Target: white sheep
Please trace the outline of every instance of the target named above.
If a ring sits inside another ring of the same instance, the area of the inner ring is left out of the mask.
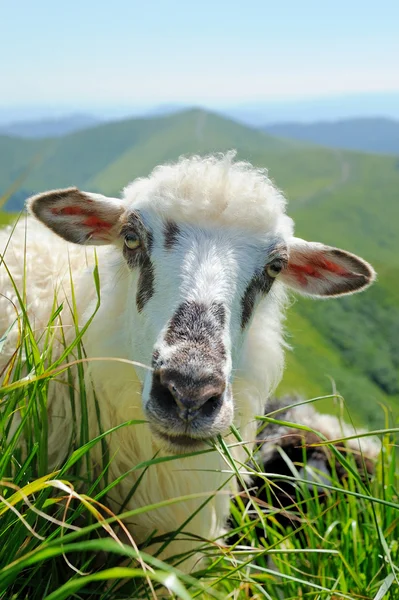
[[[239,485],[239,495],[242,501],[247,504],[246,515],[257,522],[256,526],[264,537],[262,518],[259,520],[259,509],[266,514],[272,514],[274,523],[278,522],[281,527],[301,527],[303,523],[303,514],[307,512],[307,502],[317,495],[320,504],[332,493],[331,486],[337,488],[349,476],[348,469],[342,457],[364,483],[373,477],[378,459],[381,458],[382,447],[378,438],[369,434],[363,429],[350,425],[335,415],[321,413],[308,401],[295,396],[268,399],[265,409],[266,420],[260,422],[253,458],[249,463],[245,489]],[[236,519],[234,510],[228,522],[228,529],[234,531],[226,536],[229,544],[245,543],[233,529],[241,525]]]
[[[298,397],[286,396],[282,398],[268,400],[264,414],[287,424],[280,424],[266,421],[261,426],[256,439],[259,443],[256,454],[257,461],[263,472],[268,473],[278,484],[274,488],[277,503],[284,505],[292,504],[292,498],[295,498],[294,481],[279,479],[279,475],[296,477],[309,482],[308,486],[322,495],[328,493],[328,489],[319,484],[333,485],[333,477],[343,480],[348,474],[347,469],[325,442],[331,442],[341,455],[350,459],[364,481],[373,474],[376,461],[381,451],[381,445],[376,437],[367,435],[363,437],[365,430],[348,424],[334,415],[322,413],[316,410],[313,405]],[[264,478],[255,474],[251,478],[253,484],[257,485],[260,491],[259,496],[265,498]]]
[[[154,455],[195,452],[220,433],[229,441],[237,441],[229,432],[233,422],[250,446],[257,435],[255,415],[263,414],[265,402],[281,378],[284,360],[283,316],[289,287],[304,295],[323,297],[354,293],[367,287],[376,277],[371,265],[345,251],[293,237],[293,222],[285,213],[285,199],[268,178],[266,171],[244,162],[234,162],[234,153],[218,156],[182,158],[175,164],[157,167],[148,178],[137,179],[124,190],[122,199],[108,198],[73,188],[47,192],[29,199],[28,206],[33,216],[19,222],[8,243],[10,228],[0,232],[0,249],[5,259],[0,271],[0,336],[13,324],[18,300],[4,265],[10,271],[19,291],[23,291],[24,259],[26,255],[26,305],[37,338],[48,323],[56,293],[58,304],[65,303],[61,315],[63,331],[68,342],[76,335],[72,320],[70,269],[73,277],[79,323],[83,327],[95,310],[97,296],[93,280],[94,251],[86,246],[96,246],[99,266],[101,304],[82,341],[88,360],[85,370],[90,436],[96,436],[98,429],[93,387],[100,410],[103,431],[132,419],[144,419],[144,424],[120,428],[107,438],[111,463],[108,474],[113,480]],[[189,494],[215,495],[199,512],[204,496],[140,514],[129,526],[138,543],[155,530],[160,535],[177,529],[192,516],[185,530],[208,540],[220,535],[229,512],[229,493],[236,486],[221,455],[216,450],[155,465],[148,468],[126,510]],[[75,441],[68,387],[53,380],[48,391],[49,437],[49,459],[52,467],[59,464]],[[111,493],[111,506],[117,511],[143,470],[133,470]],[[18,346],[18,328],[14,325],[0,355],[0,374]],[[192,550],[199,542],[186,539],[171,543],[163,557]],[[54,325],[53,359],[63,346],[59,320]],[[101,444],[97,444],[91,453],[92,462],[101,464]],[[236,444],[232,452],[239,462],[244,463],[245,449]],[[133,366],[128,361],[137,361],[152,368]],[[103,356],[126,360],[92,360]]]

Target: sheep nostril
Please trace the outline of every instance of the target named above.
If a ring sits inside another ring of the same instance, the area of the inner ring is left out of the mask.
[[[211,397],[205,402],[201,408],[201,413],[205,416],[210,416],[221,406],[222,402],[222,396],[224,395],[220,394],[222,395],[215,395]]]

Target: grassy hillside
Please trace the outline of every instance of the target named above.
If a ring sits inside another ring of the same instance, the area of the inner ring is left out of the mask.
[[[295,218],[297,236],[339,246],[360,254],[374,265],[379,275],[378,283],[364,294],[339,300],[320,302],[299,299],[289,314],[288,327],[294,352],[288,355],[288,367],[280,392],[296,390],[306,395],[324,395],[332,392],[333,382],[344,395],[356,420],[376,424],[383,420],[383,412],[378,403],[385,403],[396,409],[399,405],[399,277],[397,224],[399,219],[397,192],[399,188],[399,166],[397,158],[368,155],[317,147],[295,141],[278,139],[201,110],[191,110],[180,114],[150,119],[136,119],[103,125],[56,139],[36,141],[0,137],[0,196],[18,179],[21,190],[11,198],[7,209],[19,209],[27,193],[58,187],[76,185],[84,189],[114,194],[135,177],[148,174],[154,165],[173,159],[184,153],[219,151],[237,147],[239,157],[247,159],[256,165],[268,167],[271,176],[289,199],[289,213]],[[331,403],[324,401],[324,407],[331,410]]]
[[[33,171],[38,167],[39,161],[45,157],[47,149],[51,152],[52,142],[45,140],[25,140],[17,138],[0,135],[0,198],[9,191],[12,187],[16,186],[16,188],[26,187],[25,184],[28,174]]]
[[[301,372],[295,363],[313,364],[318,367],[306,372],[313,382],[329,375],[334,378],[339,390],[353,400],[353,408],[361,407],[361,411],[370,423],[383,415],[376,402],[387,400],[390,405],[397,406],[399,389],[399,278],[397,225],[399,216],[399,208],[396,189],[399,184],[399,172],[396,159],[347,153],[341,153],[346,175],[345,180],[338,180],[335,188],[305,198],[291,197],[290,212],[295,219],[297,234],[308,239],[322,240],[326,243],[340,246],[360,254],[374,265],[378,274],[378,282],[364,294],[334,301],[316,302],[299,299],[290,318],[289,326],[294,335],[297,357],[289,357],[290,377],[289,382],[298,385]],[[312,351],[316,350],[315,362],[306,363],[307,357],[300,337],[310,337],[312,330],[297,324],[299,316],[304,319],[322,336],[325,347],[332,348],[340,360],[338,364],[331,361],[327,371],[321,360],[319,344],[311,343]],[[305,392],[308,388],[305,380],[302,385]]]
[[[319,144],[324,146],[375,153],[390,154],[399,154],[399,122],[392,119],[382,118],[361,118],[336,121],[323,121],[312,123],[297,123],[293,122],[281,123],[265,126],[263,130],[273,135]]]

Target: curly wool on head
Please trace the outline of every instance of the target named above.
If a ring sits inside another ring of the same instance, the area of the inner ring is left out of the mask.
[[[250,163],[243,161],[235,161],[236,151],[203,157],[199,156],[182,157],[176,163],[157,166],[148,177],[137,179],[124,189],[124,197],[127,204],[134,208],[138,208],[149,203],[162,216],[166,215],[176,221],[203,224],[239,226],[252,232],[262,233],[274,229],[286,236],[293,234],[293,220],[285,214],[286,201],[283,195],[269,178],[267,169],[253,167]]]

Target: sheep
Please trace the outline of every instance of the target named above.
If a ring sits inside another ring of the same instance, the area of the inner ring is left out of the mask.
[[[282,425],[271,423],[267,423],[259,429],[257,439],[260,443],[258,454],[259,459],[266,472],[286,473],[287,462],[282,463],[282,458],[278,447],[282,449],[293,463],[303,463],[305,453],[307,468],[315,469],[315,473],[307,472],[302,466],[299,470],[299,474],[309,481],[310,485],[317,480],[317,471],[321,482],[326,479],[329,483],[333,467],[340,481],[347,475],[347,471],[326,445],[320,445],[324,440],[331,441],[354,436],[366,432],[362,429],[357,429],[340,420],[336,416],[318,412],[313,405],[298,397],[287,396],[268,401],[265,410],[265,415],[272,413],[273,418],[293,425]],[[365,479],[374,472],[374,462],[380,452],[380,443],[373,437],[356,437],[334,445],[344,455],[351,454],[359,472]],[[314,432],[295,427],[295,424],[314,430]]]
[[[112,480],[131,470],[110,494],[109,503],[116,512],[143,471],[132,467],[155,456],[179,455],[173,460],[148,467],[133,497],[124,505],[127,510],[190,494],[201,496],[139,514],[129,528],[138,544],[155,531],[160,535],[179,529],[187,520],[185,530],[193,534],[193,539],[174,540],[161,555],[161,559],[196,550],[199,538],[213,539],[221,535],[229,512],[229,493],[237,488],[221,454],[209,443],[219,434],[224,435],[237,462],[242,466],[256,436],[256,415],[263,414],[265,402],[281,379],[284,363],[283,319],[290,290],[315,298],[355,293],[368,287],[376,277],[370,264],[347,251],[293,237],[293,221],[286,213],[286,199],[267,176],[267,171],[235,159],[234,154],[182,157],[176,163],[157,166],[148,177],[136,179],[124,189],[121,200],[71,188],[46,192],[28,199],[29,217],[17,224],[10,238],[10,229],[2,230],[0,240],[4,263],[0,270],[0,333],[8,332],[0,359],[0,374],[5,371],[18,344],[18,327],[13,325],[18,299],[5,266],[21,292],[26,272],[26,306],[34,331],[39,334],[47,327],[55,294],[59,305],[63,302],[62,319],[53,325],[53,358],[64,349],[61,330],[67,342],[75,336],[71,307],[71,272],[80,328],[94,316],[82,339],[86,355],[85,376],[90,436],[99,434],[95,399],[101,411],[102,430],[107,430],[134,418],[144,423],[119,429],[106,438],[112,460],[107,474]],[[48,392],[48,454],[51,467],[57,467],[76,443],[68,387],[52,380]],[[96,311],[97,294],[93,281],[93,268],[98,260],[101,301]],[[101,444],[95,445],[91,453],[92,465],[101,464]],[[245,441],[241,446],[230,432],[233,423]],[[212,498],[200,510],[205,494]],[[71,367],[72,379],[76,382],[77,372]],[[192,570],[193,559],[183,567]],[[207,453],[194,453],[210,447]],[[39,348],[44,343],[38,334]]]
[[[330,441],[343,457],[349,460],[365,483],[373,476],[376,462],[381,452],[381,445],[375,436],[359,437],[352,437],[366,432],[361,429],[356,429],[332,415],[318,412],[311,404],[298,397],[287,396],[268,400],[264,414],[285,423],[281,424],[265,421],[259,428],[254,456],[255,462],[250,465],[252,469],[250,478],[247,482],[251,497],[260,500],[260,506],[273,512],[274,518],[283,526],[296,526],[299,522],[292,517],[292,508],[298,501],[295,477],[306,483],[311,495],[316,494],[322,502],[330,491],[324,485],[331,486],[343,481],[348,475],[347,469],[324,441]],[[257,512],[249,508],[249,513],[257,517]],[[302,511],[306,511],[306,504],[301,503]],[[353,438],[338,442],[344,438]],[[230,529],[233,524],[230,520]]]

